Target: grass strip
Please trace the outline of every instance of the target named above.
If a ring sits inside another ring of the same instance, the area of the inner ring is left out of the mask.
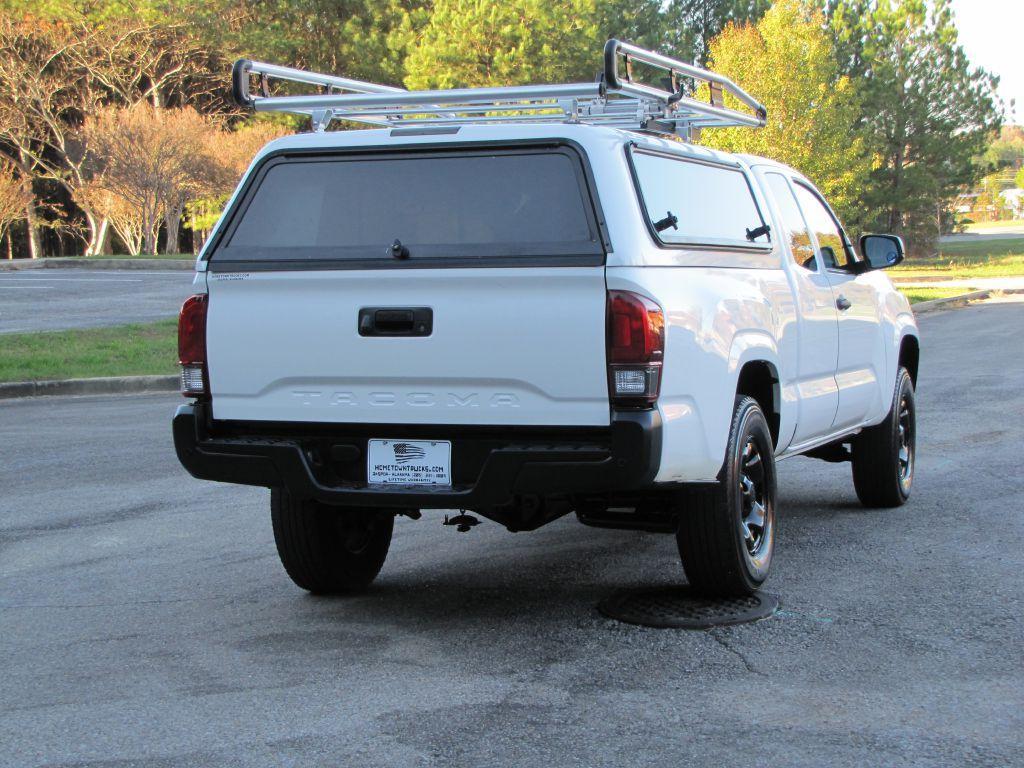
[[[33,381],[92,377],[172,374],[177,372],[177,319],[169,319],[153,323],[125,325],[101,328],[7,334],[0,334],[0,381]]]
[[[892,277],[899,279],[910,279],[922,277],[940,277],[953,279],[988,277],[1024,276],[1024,237],[975,242],[969,241],[940,244],[941,252],[931,257],[910,259],[891,270]]]
[[[900,292],[906,296],[911,304],[943,298],[961,295],[965,293],[969,293],[972,290],[968,288],[944,288],[915,287],[913,288],[899,288]]]

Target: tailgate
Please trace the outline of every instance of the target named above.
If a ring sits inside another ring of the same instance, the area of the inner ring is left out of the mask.
[[[609,413],[605,351],[605,290],[603,268],[556,268],[252,273],[239,280],[211,274],[207,342],[214,418],[220,419],[365,423],[450,424],[608,425]],[[360,336],[358,319],[361,308],[431,308],[433,328],[429,336]]]

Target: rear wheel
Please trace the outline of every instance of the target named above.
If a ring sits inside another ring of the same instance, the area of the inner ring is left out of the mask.
[[[316,594],[350,593],[363,589],[374,580],[386,559],[392,536],[394,517],[391,511],[366,508],[336,508],[313,501],[297,501],[284,490],[274,489],[271,493],[271,511],[275,540],[281,561],[289,576],[299,587]]]
[[[767,577],[774,551],[776,492],[776,477],[772,437],[764,413],[753,398],[741,396],[736,401],[723,475],[717,487],[687,491],[679,499],[677,541],[680,555],[687,578],[692,587],[705,594],[720,596],[747,595],[758,589]]]
[[[914,475],[916,452],[916,409],[913,383],[908,371],[901,367],[898,372],[893,400],[888,416],[882,423],[864,430],[852,441],[852,464],[854,484],[857,495],[864,506],[874,508],[900,507],[909,497]]]

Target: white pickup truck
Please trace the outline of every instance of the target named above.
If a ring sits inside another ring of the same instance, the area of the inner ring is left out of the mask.
[[[903,260],[903,244],[893,235],[862,236],[858,255],[825,199],[801,173],[767,159],[724,154],[679,140],[701,127],[764,124],[765,112],[751,97],[718,75],[612,40],[602,81],[569,85],[411,92],[244,60],[235,66],[235,98],[258,109],[308,113],[317,131],[274,140],[257,155],[197,263],[196,293],[181,309],[179,346],[184,393],[194,401],[177,409],[172,428],[179,461],[197,478],[269,487],[277,549],[292,580],[310,592],[346,592],[369,585],[385,561],[396,514],[418,519],[423,508],[459,510],[450,522],[467,531],[480,515],[516,531],[532,530],[571,512],[586,525],[675,533],[687,582],[709,595],[747,594],[764,583],[773,557],[777,520],[776,461],[799,454],[852,463],[855,492],[866,506],[899,506],[909,495],[914,469],[918,332],[908,303],[880,270]],[[620,74],[622,59],[669,70],[673,86],[665,91]],[[270,95],[272,78],[321,85],[313,95]],[[333,118],[380,126],[358,131],[323,131]],[[678,84],[685,78],[710,85],[710,103]]]

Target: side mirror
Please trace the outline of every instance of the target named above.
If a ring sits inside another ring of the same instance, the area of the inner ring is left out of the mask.
[[[871,270],[882,269],[894,266],[903,261],[905,256],[905,249],[902,239],[896,235],[878,234],[870,234],[860,237],[860,248],[865,260],[865,270]]]

